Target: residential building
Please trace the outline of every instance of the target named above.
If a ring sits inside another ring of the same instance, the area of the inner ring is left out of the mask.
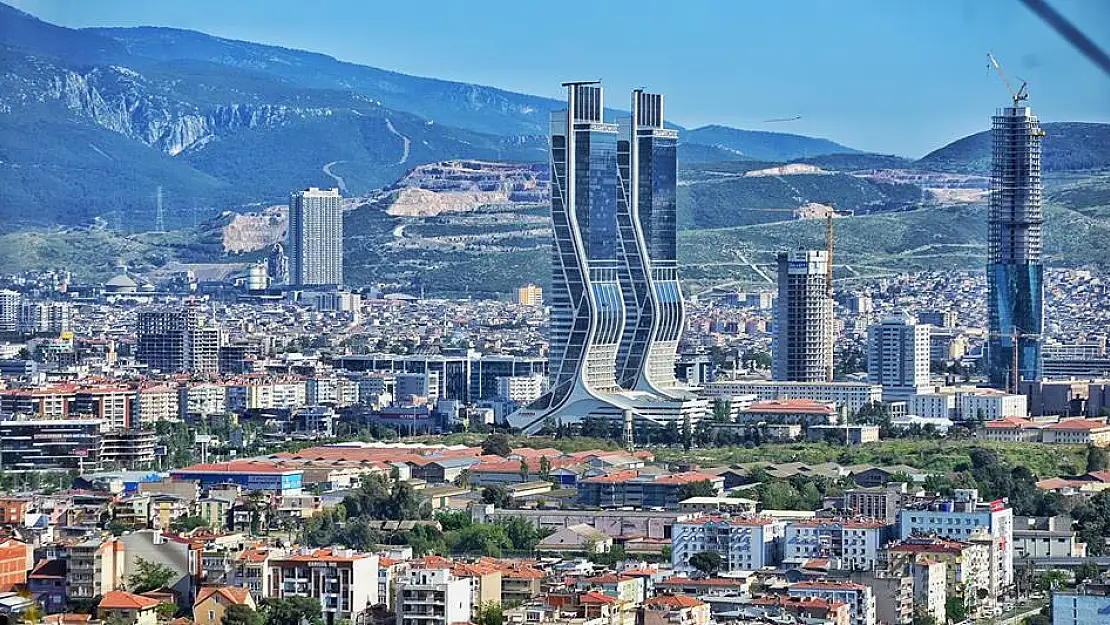
[[[868,328],[868,382],[883,386],[883,400],[903,399],[928,387],[930,380],[930,356],[929,325],[919,324],[909,313],[902,312]]]
[[[876,618],[879,623],[890,624],[911,625],[913,619],[914,597],[913,578],[908,574],[880,569],[876,570],[849,571],[846,579],[853,583],[862,585],[870,589],[875,600]]]
[[[419,569],[410,571],[406,579],[397,585],[396,611],[397,617],[397,625],[451,625],[470,622],[472,612],[470,583],[466,580],[458,578],[448,569]]]
[[[106,593],[100,600],[97,610],[101,620],[106,622],[123,623],[130,625],[157,625],[158,619],[155,609],[161,602],[156,599],[120,590],[113,590]]]
[[[104,541],[97,539],[92,539],[70,546],[66,574],[66,583],[69,600],[84,600],[105,596],[109,593],[123,588],[124,578],[124,564],[123,543],[116,539]]]
[[[1021,380],[1039,380],[1042,376],[1041,346],[1044,329],[1044,310],[1043,223],[1041,167],[1041,144],[1044,133],[1030,108],[1016,98],[1012,106],[999,109],[992,118],[992,161],[988,215],[988,316],[989,330],[987,350],[989,383],[993,388],[1018,390]],[[1015,353],[1019,371],[1012,371]]]
[[[710,625],[710,609],[709,604],[697,598],[684,595],[660,595],[646,600],[640,606],[640,618],[636,621],[641,625]]]
[[[849,489],[845,491],[844,507],[845,513],[854,517],[875,519],[883,521],[890,526],[896,523],[898,513],[907,497],[907,486],[905,482],[890,482],[885,487]]]
[[[824,519],[787,522],[784,529],[783,548],[783,560],[789,562],[801,562],[811,559],[828,559],[830,568],[846,570],[873,570],[879,559],[878,551],[884,542],[884,536],[887,525],[884,521],[857,519],[846,520]]]
[[[193,622],[197,625],[223,625],[224,614],[231,605],[243,605],[256,610],[256,603],[247,589],[233,586],[206,586],[199,591],[193,606]]]
[[[949,419],[955,416],[957,399],[955,395],[946,393],[928,392],[926,393],[916,393],[908,397],[906,409],[908,414],[931,419]]]
[[[772,377],[778,381],[817,382],[832,382],[834,328],[833,305],[827,271],[830,260],[825,251],[795,251],[778,254],[778,295],[775,306],[772,351]]]
[[[832,625],[851,625],[852,607],[841,601],[829,600],[813,596],[769,595],[752,598],[748,604],[761,610],[765,616],[761,622],[774,619],[770,622],[791,622],[806,623],[815,621]],[[713,597],[706,597],[710,602],[714,602]]]
[[[5,289],[0,291],[0,334],[13,334],[18,331],[19,323],[20,306],[22,298],[20,293]]]
[[[67,597],[66,580],[66,561],[62,559],[45,559],[40,561],[28,575],[27,589],[47,614],[53,614],[65,611]]]
[[[814,597],[828,601],[843,602],[849,606],[852,625],[876,625],[878,621],[875,598],[871,588],[860,584],[824,581],[799,582],[788,585],[787,594],[792,597]]]
[[[723,563],[721,568],[722,572],[752,571],[777,564],[776,544],[783,538],[785,526],[783,522],[761,517],[727,517],[705,516],[675,522],[672,531],[672,567],[676,573],[694,573],[697,569],[688,562],[693,555],[706,551],[713,551],[721,555]]]
[[[186,307],[145,310],[139,313],[136,329],[138,358],[152,369],[165,373],[183,372],[206,373],[218,373],[220,338],[220,329],[211,324],[197,307]]]
[[[542,395],[546,381],[545,377],[540,375],[530,376],[503,376],[497,378],[497,395],[501,398],[519,404],[527,404],[537,399]]]
[[[989,595],[991,580],[991,549],[989,541],[965,541],[928,537],[912,537],[905,540],[890,544],[884,551],[885,566],[895,572],[909,571],[916,576],[927,574],[913,571],[913,567],[937,563],[944,564],[945,586],[945,597],[961,597],[972,614],[979,614],[983,605],[995,603],[993,598],[986,602],[980,599],[981,594]],[[932,583],[931,576],[928,581]]]
[[[1000,500],[988,502],[980,500],[977,489],[957,489],[953,499],[927,503],[903,509],[899,516],[900,537],[904,540],[916,535],[940,537],[967,541],[984,529],[988,533],[991,546],[991,585],[989,589],[991,596],[998,597],[1014,582],[1013,552],[1013,510]]]
[[[577,487],[577,500],[580,505],[597,508],[616,508],[625,507],[678,509],[681,498],[678,493],[684,485],[703,481],[708,482],[717,494],[723,493],[724,478],[714,475],[692,472],[670,474],[660,473],[650,473],[638,470],[624,470],[579,480]]]
[[[931,561],[924,558],[913,563],[909,568],[913,581],[913,603],[921,606],[925,613],[933,617],[935,623],[947,623],[947,563],[940,561]]]
[[[60,302],[24,302],[19,309],[18,332],[29,334],[44,334],[57,336],[71,330],[71,308],[68,303]]]
[[[0,525],[20,525],[24,524],[27,514],[31,507],[32,500],[28,498],[18,497],[0,497]]]
[[[288,247],[289,267],[289,284],[297,287],[314,286],[338,286],[343,284],[343,217],[339,188],[321,189],[313,187],[293,192],[290,196],[289,207]]]
[[[543,292],[542,287],[534,284],[529,284],[517,289],[515,295],[515,300],[517,304],[528,306],[538,306],[543,304]]]
[[[118,429],[106,432],[102,436],[101,460],[104,467],[111,467],[129,470],[147,469],[153,466],[155,461],[155,449],[158,443],[157,433],[152,429],[140,429],[126,430]]]
[[[0,592],[10,592],[26,585],[28,572],[34,567],[34,561],[33,550],[30,545],[14,538],[9,538],[0,542]]]
[[[1066,516],[1048,517],[1020,517],[1015,517],[1015,526],[1013,533],[1015,559],[1022,560],[1029,558],[1086,558],[1086,544],[1079,542],[1077,533],[1071,529],[1072,519]]]
[[[277,598],[310,597],[320,601],[327,625],[335,625],[340,619],[353,621],[357,619],[370,607],[378,603],[379,558],[376,554],[358,553],[349,550],[322,549],[318,550],[306,550],[293,554],[274,557],[270,564],[272,596]]]

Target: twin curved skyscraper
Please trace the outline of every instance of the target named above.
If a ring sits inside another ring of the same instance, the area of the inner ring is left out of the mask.
[[[676,236],[677,131],[664,128],[662,95],[633,91],[630,117],[619,124],[605,123],[603,91],[597,83],[567,83],[567,110],[553,113],[551,128],[551,204],[553,230],[550,341],[550,392],[509,416],[510,424],[530,434],[551,423],[573,423],[588,418],[630,418],[661,424],[694,420],[708,408],[705,401],[690,398],[674,377],[675,356],[684,321],[684,307],[677,275]]]

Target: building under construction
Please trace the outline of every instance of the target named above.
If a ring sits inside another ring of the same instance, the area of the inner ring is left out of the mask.
[[[989,201],[989,240],[988,273],[989,312],[988,373],[991,386],[1002,389],[1016,389],[1021,380],[1039,380],[1041,376],[1041,346],[1044,322],[1042,246],[1043,242],[1043,224],[1041,162],[1041,143],[1043,134],[1037,118],[1025,103],[1021,92],[1014,97],[1013,106],[1000,109],[992,119],[992,165]]]
[[[773,358],[772,374],[775,381],[816,382],[829,382],[833,377],[834,319],[829,267],[830,259],[828,250],[782,252],[778,257],[778,295],[775,305],[772,352]]]

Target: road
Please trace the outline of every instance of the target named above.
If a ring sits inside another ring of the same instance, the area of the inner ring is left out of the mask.
[[[336,182],[337,186],[343,194],[347,194],[347,189],[344,178],[332,172],[331,168],[336,165],[346,161],[338,160],[327,163],[323,167],[323,172],[330,177]]]
[[[393,125],[389,118],[385,118],[385,123],[388,130],[393,134],[402,139],[403,143],[403,150],[401,158],[398,160],[397,164],[405,164],[409,158],[410,153],[411,141],[408,137],[398,132]]]

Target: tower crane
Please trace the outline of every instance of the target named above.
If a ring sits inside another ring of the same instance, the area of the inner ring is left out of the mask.
[[[1022,82],[1020,87],[1015,91],[1010,81],[993,55],[989,51],[987,55],[989,63],[988,67],[993,68],[1010,93],[1012,97],[1015,108],[1019,107],[1020,103],[1028,99],[1027,86],[1027,82],[1019,78]]]

